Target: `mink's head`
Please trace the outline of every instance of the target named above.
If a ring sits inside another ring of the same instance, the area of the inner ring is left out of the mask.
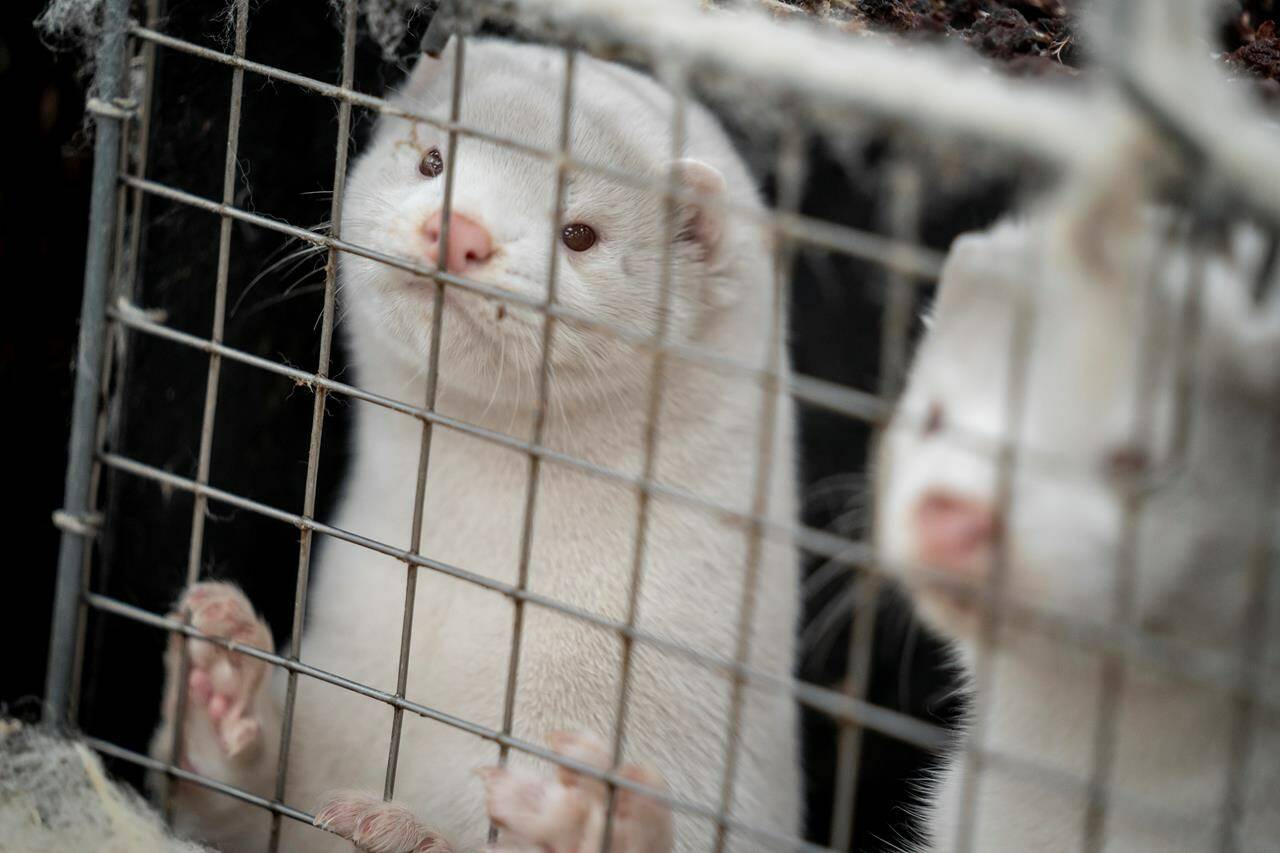
[[[1166,218],[1149,214],[1127,232],[1107,236],[1099,252],[1052,223],[1008,224],[960,239],[952,249],[941,279],[938,300],[897,412],[878,452],[876,533],[880,554],[912,592],[923,619],[973,652],[981,622],[977,600],[955,590],[982,589],[1001,558],[1010,612],[1038,612],[1095,625],[1108,624],[1124,571],[1132,578],[1130,618],[1145,630],[1202,646],[1234,650],[1248,603],[1250,570],[1258,538],[1274,523],[1275,493],[1267,493],[1277,462],[1277,381],[1280,377],[1280,311],[1251,303],[1250,285],[1263,253],[1259,234],[1239,229],[1226,242],[1194,251]],[[1002,480],[1001,455],[1014,438],[1011,475]]]
[[[760,237],[729,225],[722,199],[755,201],[754,189],[721,130],[701,107],[689,104],[682,156],[673,158],[671,127],[676,102],[663,87],[636,72],[583,55],[577,57],[571,100],[569,156],[600,169],[566,169],[560,228],[554,221],[566,55],[562,50],[472,38],[466,42],[459,122],[481,134],[459,133],[451,152],[448,132],[423,122],[384,114],[348,182],[342,220],[342,239],[430,269],[436,266],[448,173],[454,175],[445,270],[485,287],[499,298],[487,298],[457,286],[445,286],[440,380],[460,393],[497,394],[532,388],[542,353],[542,317],[536,306],[546,300],[553,259],[560,319],[555,323],[550,362],[554,377],[581,394],[644,380],[644,364],[626,343],[655,333],[664,278],[670,283],[669,331],[676,340],[695,341],[738,297],[733,283],[748,257],[766,257]],[[354,343],[358,354],[365,335],[414,369],[428,363],[435,291],[431,279],[365,256],[343,255],[342,298],[356,329]],[[452,44],[439,60],[423,56],[392,103],[408,113],[448,120],[457,48]],[[674,170],[684,197],[669,205],[661,192]],[[622,336],[576,321],[581,316],[624,331]]]

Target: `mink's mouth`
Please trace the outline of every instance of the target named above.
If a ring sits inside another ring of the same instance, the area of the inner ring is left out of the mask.
[[[923,622],[930,626],[942,636],[955,640],[962,640],[973,637],[981,630],[983,610],[980,601],[980,590],[971,591],[957,590],[953,585],[926,584],[910,584],[908,588],[916,613]]]
[[[534,330],[531,324],[506,302],[456,290],[446,286],[443,300],[445,324],[456,320],[466,331],[462,333],[473,342],[500,353],[513,345],[518,347],[524,344]],[[446,341],[450,335],[446,332]]]
[[[467,304],[472,301],[455,294],[451,294],[446,287],[444,301],[444,317],[446,321],[457,318],[466,326],[468,330],[476,335],[485,343],[491,345],[497,345],[497,336],[502,333],[493,321],[486,321],[483,315],[477,316],[477,309],[483,308],[483,305]]]
[[[913,584],[910,589],[914,597],[931,605],[955,614],[972,614],[980,611],[981,588],[968,588],[961,585],[936,581],[925,581]]]
[[[986,591],[985,576],[964,577],[914,563],[905,567],[901,580],[917,611],[925,620],[946,635],[957,638],[972,634],[981,623]]]
[[[461,315],[466,322],[474,327],[481,328],[488,334],[500,334],[503,327],[509,324],[521,327],[527,324],[511,310],[506,302],[468,294],[450,293],[446,287],[446,316],[453,314]]]

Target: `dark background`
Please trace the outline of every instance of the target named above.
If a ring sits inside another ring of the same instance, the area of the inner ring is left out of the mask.
[[[0,195],[0,265],[6,290],[0,314],[0,442],[7,464],[2,533],[8,544],[6,619],[0,620],[0,647],[8,650],[0,679],[0,703],[29,716],[43,687],[57,537],[49,515],[61,502],[92,151],[82,128],[83,89],[74,55],[46,50],[29,25],[43,4],[37,0],[0,3],[0,100],[6,114]],[[930,171],[921,238],[943,249],[956,234],[989,222],[1017,199],[1027,175],[965,168],[966,149],[929,150],[898,128],[878,125],[868,136],[813,140],[803,209],[828,220],[884,231],[887,163],[910,157]],[[247,75],[236,205],[310,228],[328,219],[337,107],[325,99]],[[210,481],[220,488],[300,513],[313,397],[280,377],[223,362]],[[866,391],[877,389],[880,322],[885,283],[876,269],[825,253],[800,253],[791,308],[795,369]],[[93,588],[154,612],[164,612],[184,582],[192,511],[191,496],[125,475],[107,475],[98,498],[108,520],[96,553]],[[266,272],[295,247],[277,234],[238,223],[233,226],[227,343],[310,371],[316,366],[321,275],[314,257]],[[124,404],[111,424],[110,445],[117,452],[186,477],[194,477],[208,359],[198,352],[139,334],[123,338]],[[214,200],[220,196],[230,74],[227,68],[160,50],[148,177]],[[143,752],[158,710],[163,635],[123,619],[95,614],[89,624],[80,724],[88,732]],[[166,324],[207,338],[211,324],[218,218],[153,198],[144,207],[143,263],[132,280],[136,305],[164,309]],[[207,516],[202,575],[236,579],[268,618],[279,641],[287,636],[297,564],[296,529],[215,503]],[[858,537],[865,527],[867,426],[826,412],[801,412],[805,521]],[[880,602],[870,691],[873,702],[946,723],[958,710],[935,641],[915,630],[904,604],[889,595]],[[315,78],[338,82],[341,35],[321,1],[269,0],[255,5],[249,29],[248,57]],[[1017,47],[1020,25],[1041,25],[1031,9],[997,27],[951,10],[963,6],[1028,6],[1016,3],[864,3],[871,23],[930,37],[960,37],[990,56],[1018,59],[1014,71],[1071,75],[1067,67],[1048,61],[1038,43]],[[862,754],[855,848],[871,850],[911,829],[903,805],[929,757],[870,733]],[[849,625],[847,572],[813,588],[806,604],[811,627],[797,668],[807,680],[838,687],[845,672]],[[805,724],[811,838],[822,841],[829,826],[837,731],[831,723],[810,713]],[[226,49],[221,2],[170,2],[162,30],[206,45]],[[323,518],[342,474],[351,403],[332,396],[325,424],[318,513]],[[402,74],[367,37],[362,22],[356,89],[380,94]],[[741,131],[763,187],[772,192],[768,139]],[[352,137],[357,153],[372,119],[358,113]],[[408,60],[425,21],[415,21],[400,59]],[[138,769],[116,762],[111,770],[137,785]],[[1069,33],[1070,19],[1040,22]],[[345,355],[338,347],[333,364],[340,375]]]
[[[0,143],[4,174],[0,181],[0,267],[4,289],[0,318],[0,385],[4,400],[0,424],[0,446],[7,447],[1,532],[12,554],[5,561],[5,609],[11,617],[0,620],[0,642],[15,652],[7,656],[0,679],[0,702],[42,694],[58,536],[49,516],[61,501],[86,230],[91,153],[81,133],[83,98],[72,57],[55,57],[39,43],[30,25],[42,3],[25,0],[0,5],[0,102],[6,111]]]

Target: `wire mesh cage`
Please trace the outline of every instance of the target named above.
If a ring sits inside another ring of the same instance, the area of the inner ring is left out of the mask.
[[[627,4],[582,0],[443,3],[426,28],[415,79],[445,95],[435,104],[383,91],[402,71],[363,51],[357,0],[334,3],[339,29],[320,58],[282,42],[254,55],[249,0],[231,2],[225,34],[178,35],[157,0],[133,21],[127,0],[107,0],[95,82],[95,182],[75,403],[46,704],[106,756],[154,773],[167,812],[183,825],[181,797],[204,796],[232,849],[315,849],[334,840],[316,823],[315,783],[400,799],[483,804],[483,792],[454,790],[464,771],[417,772],[438,754],[479,763],[546,761],[604,781],[608,799],[643,793],[675,815],[676,849],[843,850],[933,844],[939,849],[998,849],[982,828],[1019,785],[1069,799],[1071,846],[1127,850],[1129,812],[1183,812],[1188,849],[1255,849],[1276,815],[1247,819],[1274,765],[1274,641],[1275,392],[1263,356],[1222,357],[1262,377],[1262,403],[1233,410],[1253,503],[1223,484],[1248,532],[1234,577],[1246,604],[1211,600],[1236,633],[1188,644],[1146,619],[1142,549],[1151,537],[1181,543],[1163,514],[1149,534],[1142,514],[1182,451],[1154,466],[1130,443],[1109,456],[1122,476],[1119,546],[1087,603],[1027,602],[1014,582],[1015,546],[993,545],[986,573],[897,565],[886,480],[904,465],[894,430],[975,442],[944,404],[908,380],[915,342],[951,334],[946,297],[968,273],[999,293],[969,342],[937,358],[970,369],[949,382],[968,389],[989,335],[1003,347],[974,391],[1000,416],[980,440],[995,527],[1013,528],[1027,479],[1068,482],[1074,463],[1025,440],[1026,398],[1049,386],[1073,390],[1061,361],[1043,367],[1035,318],[1057,308],[1064,329],[1106,328],[1130,309],[1007,296],[992,280],[1051,280],[1053,228],[1041,254],[995,241],[965,256],[944,251],[958,232],[991,223],[1012,198],[1052,194],[1080,255],[1106,257],[1117,208],[1168,205],[1180,211],[1160,242],[1120,240],[1141,279],[1170,260],[1188,279],[1153,374],[1101,363],[1126,388],[1171,384],[1160,445],[1192,449],[1198,387],[1195,341],[1247,336],[1214,329],[1209,280],[1247,278],[1248,315],[1269,323],[1280,173],[1265,168],[1273,132],[1197,64],[1205,4],[1099,3],[1097,33],[1126,34],[1088,88],[999,79],[965,57],[684,3]],[[1126,705],[1149,667],[1215,697],[1201,708],[1224,717],[1212,818],[1197,798],[1135,806]],[[1088,748],[1065,763],[1008,747],[999,713],[976,712],[961,695],[998,696],[1009,674],[1006,626],[1088,653],[1088,719],[1054,720]],[[192,676],[213,647],[278,686],[278,729],[264,723],[254,786],[183,754]],[[420,363],[387,381],[334,331],[372,335],[352,300],[378,274],[416,290],[417,327],[399,334]],[[347,169],[363,124],[374,125],[368,149],[407,159],[440,193],[432,211],[373,202]],[[904,578],[913,592],[937,584],[972,608],[964,677],[948,670],[943,645],[917,633],[891,589]],[[619,255],[623,277],[650,285],[595,313],[581,295],[575,245],[634,240],[647,226],[660,253]],[[198,627],[199,601],[175,595],[209,577],[236,579],[284,640]],[[305,195],[289,173],[254,175],[255,152],[285,148],[332,170],[318,194],[288,210],[325,221],[306,228],[262,200]],[[170,687],[150,755],[135,691],[113,690],[141,647],[157,677],[167,642]],[[758,288],[750,297],[678,289],[727,242]],[[928,829],[900,813],[932,795],[907,792],[943,751],[954,779],[952,804]],[[608,743],[603,768],[544,745],[540,726],[557,713]],[[593,230],[576,205],[587,187],[649,216]],[[490,338],[504,321],[523,337],[477,373],[460,337]],[[359,484],[356,470],[394,433],[417,451],[380,463],[397,476]],[[488,209],[469,188],[494,178],[465,159],[483,150],[530,184],[492,186]],[[516,235],[537,250],[495,249],[483,227],[517,214],[542,228]],[[487,63],[529,63],[529,88],[479,89]],[[575,384],[612,389],[590,404],[621,433],[600,439],[575,403]],[[301,130],[269,115],[292,98],[337,122]],[[1247,226],[1248,274],[1204,272]],[[292,261],[310,265],[304,287],[254,295]],[[485,272],[489,256],[540,259],[513,283]],[[577,377],[558,350],[596,356],[610,375]],[[337,744],[378,770],[350,774],[325,757]],[[417,257],[387,247],[401,217],[421,244]],[[285,419],[309,436],[301,459],[274,434]],[[588,133],[595,121],[644,152],[622,154]],[[716,300],[738,305],[745,325],[716,331]],[[915,321],[943,277],[934,329]],[[345,461],[332,429],[349,414],[355,422]],[[466,691],[437,694],[432,683],[459,671]],[[729,150],[710,179],[689,161]],[[283,330],[270,307],[294,296],[293,322]],[[604,808],[601,849],[610,849],[617,812]],[[1074,359],[1111,338],[1058,345]],[[1086,510],[1068,494],[1060,507],[1087,529]],[[1207,104],[1222,103],[1233,121],[1205,122]],[[665,783],[625,770],[648,761]],[[551,558],[586,566],[561,577]],[[181,154],[221,148],[217,163]],[[1116,338],[1147,340],[1117,320]],[[347,467],[344,504],[332,468]],[[180,88],[198,78],[216,97]],[[876,488],[850,475],[875,468]],[[351,494],[387,501],[354,508]]]

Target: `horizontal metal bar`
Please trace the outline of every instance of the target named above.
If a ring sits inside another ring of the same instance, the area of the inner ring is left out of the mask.
[[[811,108],[805,118],[809,124],[845,129],[852,112],[859,118],[880,116],[899,124],[907,123],[933,133],[963,134],[1052,163],[1083,163],[1106,143],[1096,134],[1080,134],[1080,128],[1098,120],[1108,105],[1088,94],[1034,81],[1008,81],[975,56],[922,48],[905,51],[888,39],[850,38],[837,28],[780,25],[765,14],[713,14],[686,0],[647,0],[643,4],[592,0],[472,0],[493,15],[542,32],[569,33],[580,42],[627,47],[630,58],[658,63],[680,64],[698,73],[699,82],[710,74],[724,76],[736,84],[735,94],[768,104],[804,100]]]
[[[707,498],[670,486],[655,482],[511,436],[466,422],[303,370],[285,365],[157,323],[140,312],[116,307],[107,311],[109,317],[132,329],[203,351],[213,353],[291,379],[296,383],[361,400],[492,443],[646,492],[677,501],[713,514],[720,520],[741,525],[762,524],[777,537],[791,538],[801,547],[816,554],[862,567],[873,560],[873,552],[868,544],[847,539],[820,529],[791,524],[739,511]]]
[[[758,522],[775,538],[788,539],[805,551],[854,570],[882,574],[895,580],[902,572],[876,556],[872,545],[805,525],[752,516],[698,496],[499,433],[262,358],[154,323],[139,311],[112,308],[107,315],[134,329],[202,350],[217,349],[223,356],[287,377],[300,384],[324,388],[397,411],[411,417],[426,419],[451,429],[615,482],[703,509],[724,521],[747,526]],[[1188,647],[1130,625],[1122,629],[1086,623],[1018,602],[1004,602],[1007,620],[1090,650],[1117,650],[1153,663],[1170,672],[1228,691],[1236,690],[1234,663],[1222,664],[1223,656]],[[982,590],[955,578],[952,573],[924,566],[912,566],[917,573],[982,607],[986,605]],[[325,526],[219,490],[220,500],[262,513],[294,525],[311,524],[318,530]],[[116,456],[119,465],[140,466],[133,472],[190,490],[189,480]],[[805,704],[824,709],[841,707],[827,704],[824,697],[808,697]],[[1280,699],[1257,698],[1266,706],[1280,708]],[[625,627],[586,615],[604,627]],[[1266,669],[1280,682],[1280,668],[1272,666]],[[338,538],[355,536],[326,527]],[[384,551],[402,559],[400,549]],[[759,674],[766,681],[775,677]]]
[[[745,678],[748,682],[791,693],[801,703],[840,720],[850,721],[931,751],[950,743],[942,729],[911,717],[793,677],[765,672],[608,619],[552,599],[469,571],[245,498],[114,454],[102,454],[102,461],[108,466],[193,493],[199,491],[214,500],[275,519],[302,529],[309,529],[526,602],[638,640],[710,669]],[[1089,623],[1007,600],[1002,605],[1004,621],[1085,650],[1100,652],[1112,651],[1159,667],[1164,671],[1234,696],[1239,693],[1236,656],[1212,653],[1149,634],[1136,627]],[[990,606],[982,588],[956,581],[948,572],[917,565],[913,569],[981,608]],[[1251,698],[1262,706],[1280,712],[1280,697],[1268,695],[1265,688]],[[860,552],[870,547],[863,543],[855,543],[815,530],[817,536],[846,544],[846,551]],[[1274,666],[1266,666],[1261,685],[1280,683],[1280,671]],[[883,563],[869,562],[862,570],[885,572]]]
[[[203,633],[184,622],[166,617],[97,593],[87,593],[85,602],[95,609],[166,631],[180,633],[350,691],[458,729],[596,779],[648,796],[679,811],[718,822],[719,817],[715,810],[689,802],[615,774],[586,765],[536,744],[481,726],[329,672],[261,649]],[[165,763],[97,738],[85,737],[86,743],[99,751],[188,781],[308,824],[313,823],[312,815],[284,804],[270,801],[235,787]],[[1082,776],[1002,750],[981,749],[982,755],[993,765],[1024,773],[1030,773],[1065,790],[1083,790],[1088,781]],[[758,830],[730,819],[727,827],[786,845],[788,849],[824,852],[830,850],[785,836]],[[1111,794],[1154,814],[1171,815],[1167,810],[1113,790]]]
[[[90,607],[154,627],[212,643],[221,647],[356,693],[549,762],[610,784],[651,798],[685,814],[707,819],[734,831],[785,846],[789,849],[826,853],[836,852],[795,837],[758,828],[731,818],[722,819],[716,810],[674,796],[667,792],[641,784],[618,774],[601,770],[538,745],[332,673],[258,648],[204,633],[181,621],[158,615],[146,610],[97,593],[88,593],[85,598]],[[311,820],[311,815],[275,803],[220,783],[207,786],[244,800],[301,820]],[[148,766],[205,784],[199,775],[148,758],[142,760]]]
[[[549,306],[542,300],[518,294],[391,256],[267,217],[208,200],[168,186],[126,175],[121,177],[123,182],[142,191],[292,236],[317,245],[348,252],[497,301],[518,304],[529,309],[576,325],[611,334],[634,345],[671,354],[688,362],[757,380],[767,385],[775,379],[767,371],[702,348],[661,341],[652,336],[592,318],[557,304]],[[891,404],[875,395],[807,375],[794,375],[777,380],[794,399],[852,418],[883,426],[894,412]],[[1024,456],[1034,464],[1054,469],[1062,477],[1079,472],[1074,459],[1058,458],[1049,452],[1023,449]],[[995,456],[1007,449],[1004,442],[965,432],[961,427],[949,426],[948,433],[979,451]],[[271,362],[260,360],[257,365],[271,369]],[[417,407],[411,407],[413,413],[431,414]],[[509,445],[525,450],[524,444]],[[150,329],[164,329],[156,323]],[[383,403],[369,396],[367,401]],[[475,427],[477,436],[484,432]],[[188,342],[201,341],[191,337]]]
[[[155,182],[124,174],[122,182],[141,191],[301,239],[315,245],[347,252],[493,300],[515,304],[571,324],[609,334],[638,347],[670,354],[689,363],[755,380],[766,386],[776,379],[765,370],[704,348],[658,340],[654,336],[589,317],[559,304],[548,306],[544,301],[421,265],[287,223],[210,200]],[[895,414],[904,425],[911,425],[904,413],[894,411],[892,404],[878,396],[809,375],[778,377],[777,384],[798,401],[881,427]],[[1025,465],[1035,464],[1063,477],[1080,476],[1076,460],[1041,449],[1020,448]],[[956,440],[994,458],[1008,449],[1007,442],[950,425],[946,432]],[[1155,484],[1171,473],[1163,468],[1155,468],[1146,477]]]
[[[637,347],[668,353],[690,363],[756,380],[765,385],[775,381],[768,371],[700,347],[661,341],[653,336],[590,317],[557,304],[548,306],[544,301],[437,270],[271,218],[232,207],[158,183],[125,175],[120,178],[126,184],[145,192],[285,234],[321,246],[358,255],[496,301],[516,304],[571,324],[610,334]],[[796,400],[881,427],[895,414],[892,404],[875,395],[804,374],[776,378],[779,385]],[[1060,477],[1080,476],[1076,460],[1039,449],[1019,448],[1027,463],[1051,469]],[[967,431],[954,425],[948,427],[949,436],[993,457],[1007,450],[1007,442]],[[1148,476],[1154,482],[1170,473],[1157,467]],[[907,425],[904,413],[895,413]]]
[[[938,728],[870,703],[852,701],[843,692],[754,669],[626,625],[557,601],[420,555],[282,510],[108,452],[100,456],[106,465],[192,493],[204,493],[212,499],[304,529],[309,529],[482,587],[634,638],[718,671],[791,692],[800,702],[841,719],[849,720],[929,750],[946,741]],[[1136,626],[1113,626],[1084,621],[1008,600],[1001,605],[1006,623],[1033,630],[1089,652],[1122,652],[1135,660],[1143,660],[1172,674],[1232,695],[1239,693],[1234,654],[1208,652],[1147,633]],[[888,566],[875,558],[869,545],[811,528],[796,529],[797,545],[861,570],[897,578],[903,567]],[[917,565],[910,569],[979,607],[991,607],[982,585],[965,583],[943,570]],[[1280,697],[1271,697],[1264,691],[1252,698],[1264,707],[1280,712]],[[1262,684],[1280,683],[1280,666],[1266,665]],[[786,534],[785,526],[762,519],[762,523]]]
[[[871,547],[819,529],[757,517],[693,493],[633,475],[439,413],[255,355],[172,328],[154,320],[148,312],[129,305],[119,304],[107,309],[107,316],[133,329],[208,353],[212,353],[289,378],[301,385],[337,393],[452,429],[477,438],[607,479],[709,511],[722,520],[743,524],[763,523],[777,535],[790,537],[804,550],[865,569],[875,558]],[[811,376],[791,377],[788,391],[794,398],[854,417],[870,419],[874,425],[884,425],[893,409],[888,402]],[[1002,451],[1004,444],[948,426],[948,435],[976,452],[994,454]],[[1067,476],[1079,471],[1072,460],[1026,450],[1026,456],[1049,473]],[[911,425],[902,412],[897,414],[905,427]],[[767,381],[769,374],[759,371],[756,378]],[[843,400],[834,408],[843,391]]]
[[[558,304],[548,305],[545,300],[520,294],[419,264],[262,215],[223,204],[153,181],[122,174],[122,182],[135,189],[222,216],[226,216],[320,246],[359,256],[496,301],[519,305],[534,311],[590,330],[608,333],[635,346],[671,354],[683,360],[713,369],[766,381],[768,374],[759,368],[701,347],[658,340],[652,335],[594,318]],[[892,407],[874,395],[807,376],[790,377],[788,389],[796,398],[849,417],[863,419],[886,418]]]
[[[698,495],[608,467],[401,401],[257,356],[167,326],[152,319],[148,313],[132,306],[118,305],[108,309],[107,316],[135,330],[244,363],[291,379],[299,384],[338,393],[461,432],[471,436],[641,490],[657,494],[705,510],[728,522],[746,525],[761,522],[778,536],[790,537],[804,550],[861,568],[868,568],[875,556],[870,546],[819,529],[755,516]],[[838,413],[872,420],[873,424],[883,424],[892,412],[892,406],[881,399],[812,377],[791,377],[789,391],[795,399],[834,409],[835,400],[843,395]],[[948,427],[949,435],[972,446],[975,451],[997,454],[1004,444]],[[1033,462],[1061,475],[1070,475],[1074,461],[1027,451]],[[759,380],[768,381],[768,373],[753,370]]]
[[[854,720],[868,727],[926,749],[937,749],[946,742],[945,736],[940,729],[909,716],[864,702],[853,701],[837,691],[800,681],[792,677],[772,674],[730,660],[586,611],[536,593],[424,556],[246,498],[113,454],[101,454],[102,462],[110,467],[280,521],[302,529],[308,529],[489,590],[637,640],[710,669],[741,677],[752,683],[790,693],[804,704],[839,718]]]
[[[646,178],[618,169],[565,155],[556,148],[543,148],[467,125],[406,110],[384,99],[200,46],[135,24],[129,31],[133,36],[201,58],[291,84],[315,93],[388,115],[426,124],[439,129],[504,147],[563,165],[572,170],[607,178],[629,187],[651,191],[656,197],[695,202],[702,194],[694,190],[672,189],[662,178]],[[922,247],[796,213],[783,213],[717,200],[728,213],[768,225],[800,244],[824,248],[866,260],[922,280],[936,279],[941,269],[944,254]]]
[[[164,762],[95,737],[85,736],[84,741],[90,747],[106,755],[132,763],[151,770],[168,774],[183,781],[189,782],[314,827],[314,817],[308,813],[264,798],[244,790],[181,767]]]

